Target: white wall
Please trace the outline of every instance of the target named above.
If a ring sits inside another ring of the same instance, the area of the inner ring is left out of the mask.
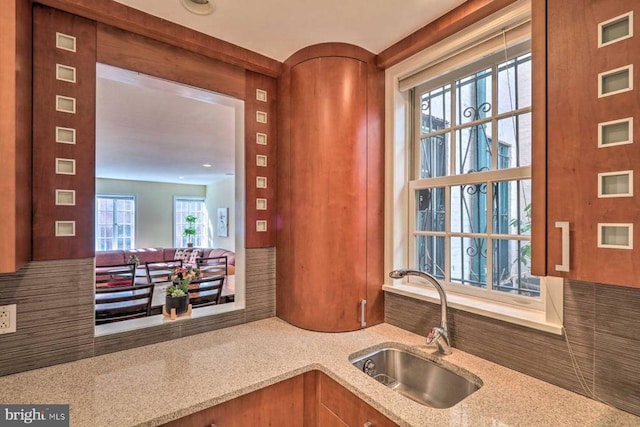
[[[210,247],[227,249],[235,252],[235,177],[231,176],[206,186],[206,199],[205,203],[209,216],[209,222],[208,231]],[[218,237],[216,225],[218,208],[229,208],[228,218],[229,232],[228,237]]]
[[[96,194],[121,195],[134,195],[136,199],[136,227],[135,246],[139,248],[148,247],[173,247],[173,224],[174,196],[205,197],[207,192],[206,186],[202,185],[174,184],[138,181],[107,179],[96,178]]]

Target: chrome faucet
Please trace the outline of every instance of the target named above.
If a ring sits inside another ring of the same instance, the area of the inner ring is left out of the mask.
[[[447,322],[447,300],[445,292],[442,286],[436,278],[427,273],[418,270],[398,269],[389,273],[389,276],[394,279],[401,279],[408,275],[418,276],[430,282],[437,290],[440,298],[441,306],[441,325],[433,328],[426,338],[427,345],[435,344],[437,346],[438,352],[444,355],[448,355],[452,353]]]

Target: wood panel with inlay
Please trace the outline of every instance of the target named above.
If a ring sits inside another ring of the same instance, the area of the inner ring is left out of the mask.
[[[95,95],[96,31],[95,22],[46,7],[35,5],[34,10],[34,27],[33,52],[34,62],[33,81],[33,196],[33,260],[44,260],[94,257],[95,155]],[[72,128],[76,130],[76,144],[56,143],[56,127]],[[56,78],[56,63],[75,68],[76,82],[65,81]],[[75,205],[56,204],[56,189],[75,190]],[[59,95],[75,102],[68,111],[60,111],[58,100]],[[75,224],[75,229],[68,228],[57,236],[57,220]],[[66,163],[75,162],[75,170],[57,170],[59,158]],[[75,40],[75,51],[57,46],[62,39],[68,41]]]
[[[276,247],[276,187],[277,101],[277,81],[270,77],[247,71],[246,76],[245,117],[245,161],[246,239],[245,244],[246,248]],[[257,177],[266,178],[266,188],[257,188]],[[266,114],[266,123],[257,120],[258,112]],[[259,229],[258,221],[262,221],[266,229]]]
[[[569,2],[550,0],[547,7],[548,30],[547,71],[548,78],[547,103],[548,150],[547,157],[547,194],[548,198],[547,269],[549,274],[593,282],[640,287],[640,266],[637,262],[638,249],[617,249],[598,247],[598,223],[637,224],[632,237],[636,248],[640,239],[640,199],[636,194],[632,197],[598,198],[598,173],[634,170],[640,157],[640,144],[636,141],[630,144],[598,147],[598,124],[634,116],[634,135],[640,133],[640,98],[638,91],[640,80],[636,71],[633,82],[636,89],[599,98],[598,87],[598,74],[631,64],[640,65],[640,39],[637,35],[640,31],[636,21],[635,36],[598,48],[598,24],[626,13],[635,8],[636,15],[640,10],[636,5],[624,0],[610,0],[595,2]],[[561,231],[554,227],[556,221],[568,221],[570,225],[570,272],[556,270],[562,259]],[[636,172],[634,179],[637,189],[640,182]]]

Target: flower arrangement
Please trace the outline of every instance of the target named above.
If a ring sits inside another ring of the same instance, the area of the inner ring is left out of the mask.
[[[180,297],[184,296],[188,294],[188,286],[193,279],[197,278],[200,274],[199,270],[190,266],[185,267],[179,267],[175,268],[171,276],[173,284],[167,288],[167,296],[174,297]]]

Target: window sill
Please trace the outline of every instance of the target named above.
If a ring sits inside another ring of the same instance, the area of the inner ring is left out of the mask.
[[[487,300],[482,300],[466,295],[451,292],[447,292],[448,307],[511,323],[554,334],[562,335],[562,324],[550,322],[546,320],[546,315],[544,311],[524,308]],[[438,293],[434,290],[408,284],[396,284],[394,285],[383,285],[384,291],[420,300],[439,304],[439,298]]]

